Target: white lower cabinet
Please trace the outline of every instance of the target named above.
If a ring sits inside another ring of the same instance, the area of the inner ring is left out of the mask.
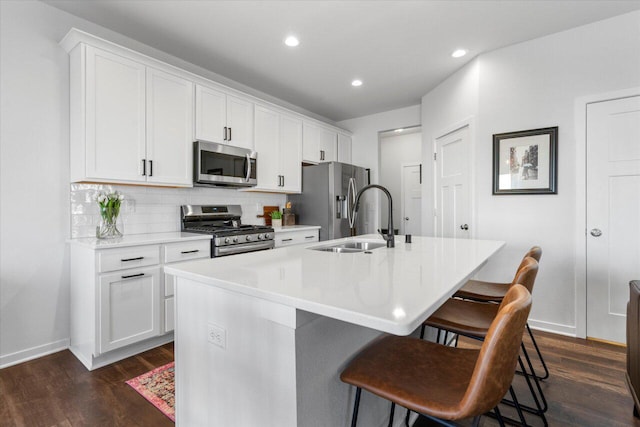
[[[160,334],[160,266],[150,268],[129,270],[100,276],[99,283],[100,353],[104,353]]]
[[[174,277],[163,273],[163,268],[165,264],[210,257],[210,238],[112,248],[97,248],[71,242],[71,290],[70,295],[71,316],[70,350],[90,371],[173,340],[175,311],[174,300]]]

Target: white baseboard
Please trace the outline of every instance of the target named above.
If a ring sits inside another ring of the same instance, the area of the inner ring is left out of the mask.
[[[576,337],[577,335],[577,331],[575,326],[572,326],[530,319],[528,321],[529,326],[533,329],[567,336]]]
[[[68,338],[62,340],[30,348],[6,355],[0,356],[0,369],[15,365],[21,363],[41,357],[60,351],[70,348],[69,347],[70,342]]]

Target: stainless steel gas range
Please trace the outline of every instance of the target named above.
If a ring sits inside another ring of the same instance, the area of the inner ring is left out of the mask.
[[[271,227],[259,225],[245,225],[241,224],[242,211],[240,205],[182,205],[181,210],[181,229],[185,232],[212,234],[211,258],[274,248],[274,231]]]

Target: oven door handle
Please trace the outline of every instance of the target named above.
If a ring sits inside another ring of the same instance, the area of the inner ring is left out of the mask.
[[[251,243],[245,243],[236,245],[226,246],[215,246],[213,253],[213,257],[220,256],[235,254],[274,248],[275,242],[272,240],[266,241]]]
[[[245,181],[248,182],[249,182],[250,176],[252,171],[251,164],[251,160],[249,154],[246,154],[247,168],[246,166],[247,173],[246,171]]]

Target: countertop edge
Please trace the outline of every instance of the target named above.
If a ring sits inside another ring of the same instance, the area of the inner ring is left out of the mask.
[[[202,234],[179,232],[173,233],[154,233],[144,234],[126,235],[118,239],[100,240],[96,238],[78,238],[65,240],[67,244],[81,246],[86,248],[98,250],[105,249],[138,246],[153,244],[162,244],[188,241],[207,240],[211,240],[213,236],[206,234]]]

